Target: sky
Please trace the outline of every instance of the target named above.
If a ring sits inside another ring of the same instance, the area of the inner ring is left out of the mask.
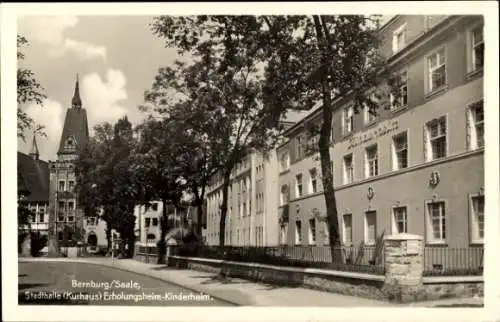
[[[54,15],[52,16],[40,16],[18,17],[18,32],[28,39],[30,45],[24,49],[25,59],[21,65],[32,70],[43,87],[47,98],[42,106],[34,105],[22,106],[36,123],[45,126],[46,137],[36,136],[41,159],[46,160],[55,160],[66,111],[70,106],[77,74],[80,80],[80,90],[83,106],[87,111],[90,132],[100,122],[113,122],[126,115],[133,124],[137,124],[144,116],[137,107],[143,102],[143,92],[150,87],[159,67],[172,64],[179,57],[174,48],[165,48],[163,41],[152,34],[150,24],[153,20],[154,16],[80,16]],[[18,150],[29,154],[32,144],[32,133],[26,133],[26,141],[18,140]],[[384,20],[391,17],[387,15]]]
[[[137,108],[143,101],[143,92],[150,87],[159,67],[172,64],[177,57],[175,49],[165,47],[161,39],[156,38],[149,29],[154,16],[31,16],[18,18],[18,32],[28,39],[30,45],[23,50],[26,57],[21,66],[29,68],[35,73],[35,77],[42,85],[47,98],[42,106],[34,105],[22,106],[37,124],[45,125],[46,137],[37,137],[37,141],[41,160],[55,160],[66,111],[70,106],[77,73],[80,80],[80,90],[83,106],[87,111],[90,131],[98,123],[106,121],[113,123],[126,114],[132,123],[137,123],[145,116]],[[32,142],[32,133],[27,133],[25,142],[18,140],[19,151],[29,153]]]

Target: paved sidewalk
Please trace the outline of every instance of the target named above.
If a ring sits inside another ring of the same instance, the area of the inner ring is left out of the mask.
[[[404,307],[413,306],[417,307],[478,306],[482,303],[483,298],[473,299],[453,299],[402,305],[386,302],[313,290],[297,287],[286,287],[254,283],[250,281],[234,278],[222,278],[216,274],[184,269],[169,268],[164,265],[148,264],[131,259],[113,260],[109,258],[31,258],[23,258],[18,261],[68,261],[94,264],[111,267],[149,276],[199,292],[242,306],[296,306],[335,307]]]

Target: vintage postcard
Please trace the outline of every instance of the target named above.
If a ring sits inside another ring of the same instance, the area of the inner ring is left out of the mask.
[[[500,296],[498,271],[499,215],[498,5],[492,1],[469,2],[233,3],[2,4],[2,92],[2,233],[4,314],[7,321],[154,321],[381,320],[423,320],[492,321],[500,318],[497,307]]]

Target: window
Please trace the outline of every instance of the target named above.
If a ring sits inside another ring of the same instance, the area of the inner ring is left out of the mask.
[[[342,230],[343,244],[346,246],[351,246],[352,244],[352,214],[344,214],[342,220]]]
[[[64,236],[62,231],[59,231],[58,234],[58,239],[59,241],[63,241]]]
[[[428,233],[427,238],[428,242],[444,242],[446,238],[446,231],[445,208],[445,203],[442,201],[438,202],[432,202],[427,204],[428,218]]]
[[[447,153],[447,130],[446,117],[443,116],[437,119],[431,121],[426,124],[426,128],[424,132],[424,136],[426,137],[425,148],[426,153],[425,157],[426,161],[430,161],[445,157],[446,157]]]
[[[152,226],[158,226],[158,218],[152,218]]]
[[[391,85],[390,83],[391,88],[390,99],[390,106],[393,111],[408,104],[408,83],[407,72],[403,71],[394,76],[391,80]]]
[[[39,221],[40,223],[44,223],[45,219],[45,213],[43,207],[41,210],[40,208],[39,215]]]
[[[295,223],[295,244],[301,244],[302,242],[302,232],[301,221],[299,220],[298,219]]]
[[[348,106],[344,108],[343,113],[343,124],[342,126],[343,130],[343,134],[346,135],[350,133],[354,130],[354,110],[353,106]]]
[[[74,216],[70,215],[69,217],[68,215],[68,220],[66,221],[70,222],[74,222]]]
[[[296,174],[296,196],[297,198],[302,196],[303,195],[302,178],[302,174],[298,174],[297,176]]]
[[[316,193],[318,189],[317,188],[317,172],[315,168],[308,171],[310,172],[310,176],[311,182],[310,180],[311,186],[311,193]]]
[[[281,186],[280,201],[280,205],[284,205],[288,203],[288,199],[289,193],[288,185],[283,185]]]
[[[469,150],[473,150],[479,148],[484,147],[484,116],[483,101],[470,105],[467,111],[467,140],[467,146]]]
[[[296,142],[297,159],[301,159],[303,158],[305,153],[304,152],[304,145],[303,138],[301,135],[297,137]]]
[[[438,89],[442,87],[446,84],[446,66],[445,51],[444,47],[443,47],[427,57],[428,79],[428,93]]]
[[[370,245],[374,245],[376,240],[376,212],[374,211],[369,211],[365,213],[365,244]]]
[[[145,218],[145,227],[150,227],[151,222],[151,218]]]
[[[407,34],[406,24],[405,24],[393,32],[393,52],[395,53],[402,49],[406,44],[407,38],[406,40]]]
[[[407,132],[403,132],[393,137],[393,170],[398,170],[403,169],[408,167],[408,143]]]
[[[367,178],[379,175],[378,174],[378,149],[377,145],[374,145],[365,149],[365,154],[366,163],[365,176]]]
[[[280,244],[284,245],[288,242],[286,242],[287,236],[288,225],[287,223],[283,223],[280,228]]]
[[[243,202],[243,216],[246,216],[247,215],[247,211],[246,202]]]
[[[72,234],[73,233],[69,232],[67,234],[67,239],[68,241],[72,241]]]
[[[371,112],[368,105],[366,103],[364,104],[363,104],[364,122],[365,124],[369,124],[376,120],[376,115]]]
[[[309,244],[315,244],[316,242],[316,221],[314,218],[309,220]]]
[[[74,210],[74,203],[70,201],[69,203],[68,201],[68,210],[70,211]]]
[[[484,62],[484,43],[483,26],[481,26],[476,28],[471,31],[472,51],[472,72],[483,68]]]
[[[59,180],[58,192],[59,191],[65,191],[65,181],[63,180]]]
[[[344,167],[344,184],[349,184],[353,182],[354,180],[354,174],[353,161],[353,157],[352,152],[351,154],[344,156],[344,161],[343,159]]]
[[[407,225],[407,207],[403,206],[405,207],[394,207],[393,210],[393,231],[395,234],[402,233],[406,233],[408,232]]]
[[[58,204],[58,211],[60,212],[64,212],[65,210],[66,205],[65,202],[61,201],[59,201]]]
[[[70,191],[74,191],[74,181],[72,180],[71,179],[68,183],[69,187],[68,190]]]
[[[472,197],[471,198],[471,206],[472,222],[471,229],[472,227],[471,236],[472,242],[478,243],[483,242],[484,236],[484,205],[485,201],[484,199],[484,195],[477,195]]]
[[[153,211],[157,211],[158,209],[158,203],[152,203],[151,207]]]

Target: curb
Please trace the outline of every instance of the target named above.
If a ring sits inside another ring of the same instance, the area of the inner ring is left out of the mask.
[[[180,287],[196,292],[207,294],[213,298],[237,306],[249,306],[254,304],[247,302],[249,301],[238,301],[233,298],[229,296],[219,295],[214,295],[208,290],[202,287],[193,286],[184,284],[165,278],[157,276],[150,275],[146,273],[136,271],[132,269],[123,267],[118,267],[111,264],[85,260],[79,260],[64,258],[64,260],[57,258],[49,258],[51,259],[44,258],[42,259],[18,258],[18,263],[48,262],[78,263],[86,264],[111,268],[144,276],[165,282]]]

